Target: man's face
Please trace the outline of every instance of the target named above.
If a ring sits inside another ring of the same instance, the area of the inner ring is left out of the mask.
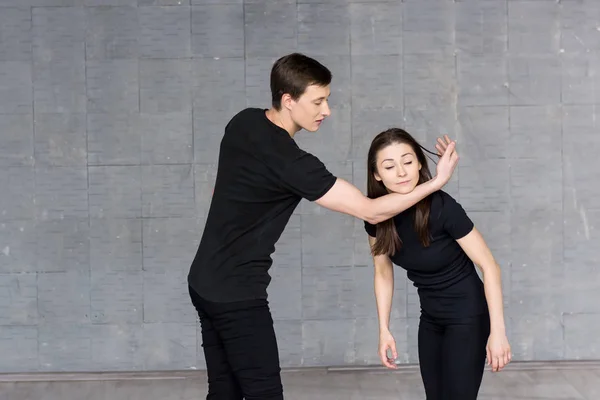
[[[290,114],[292,119],[299,128],[304,129],[310,132],[316,132],[322,124],[323,120],[331,114],[328,103],[328,99],[330,94],[330,86],[320,86],[312,85],[307,87],[304,93],[296,101],[290,100]]]

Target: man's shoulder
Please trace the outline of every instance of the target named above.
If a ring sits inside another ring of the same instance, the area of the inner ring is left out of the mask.
[[[230,126],[234,125],[239,126],[243,126],[249,123],[261,121],[265,111],[264,109],[253,107],[247,107],[236,114],[232,117],[228,125]]]

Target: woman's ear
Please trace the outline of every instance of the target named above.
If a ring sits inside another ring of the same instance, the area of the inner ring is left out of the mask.
[[[374,176],[377,181],[381,181],[381,178],[377,172],[376,173],[375,171]]]

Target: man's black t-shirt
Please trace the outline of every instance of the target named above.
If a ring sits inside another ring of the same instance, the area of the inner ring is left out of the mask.
[[[329,172],[321,161],[313,155],[299,148],[288,132],[272,123],[266,116],[264,109],[248,108],[235,115],[227,125],[221,142],[215,187],[203,234],[188,276],[188,283],[201,297],[213,302],[226,302],[265,298],[270,278],[268,271],[272,264],[271,256],[275,249],[275,245],[294,211],[302,198],[312,201],[319,199],[335,184],[336,177]]]
[[[477,274],[473,263],[456,241],[470,233],[474,225],[461,205],[452,197],[444,191],[437,191],[431,195],[431,204],[429,220],[430,244],[427,248],[423,246],[414,227],[414,215],[416,207],[412,207],[394,217],[395,225],[403,246],[390,258],[393,263],[407,270],[407,276],[418,290],[422,310],[433,317],[448,318],[455,318],[475,316],[487,312],[487,307],[482,283]],[[372,237],[376,237],[376,226],[365,222],[365,230]]]

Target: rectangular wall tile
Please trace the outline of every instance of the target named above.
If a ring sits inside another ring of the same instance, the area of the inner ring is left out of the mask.
[[[191,110],[191,87],[190,83],[192,78],[191,61],[184,59],[144,59],[139,61],[140,74],[139,78],[140,84],[140,113],[158,114],[176,112],[186,112]]]
[[[142,208],[141,171],[139,167],[131,166],[101,166],[97,167],[89,167],[89,200],[90,216],[93,218],[134,218],[141,217],[142,213]]]
[[[181,272],[187,272],[196,253],[204,224],[204,220],[192,218],[169,218],[143,219],[143,268],[145,271],[168,272],[180,271]]]
[[[513,209],[520,211],[543,210],[547,211],[552,210],[556,212],[561,210],[563,205],[562,196],[562,189],[561,185],[563,177],[561,165],[555,162],[549,162],[543,158],[529,158],[527,159],[515,159],[510,161],[510,177],[512,204]],[[554,184],[545,184],[551,182]]]
[[[138,10],[140,30],[139,40],[140,52],[140,56],[146,58],[183,58],[191,56],[191,31],[190,8],[184,6],[180,7],[142,7]]]
[[[561,99],[561,66],[560,59],[554,55],[537,55],[528,53],[523,55],[511,55],[508,59],[509,95],[509,105],[555,105],[560,103]]]
[[[403,72],[402,57],[393,55],[391,56],[352,56],[352,105],[358,109],[383,108],[402,108],[404,104],[403,101]]]
[[[174,112],[176,113],[158,114],[144,114],[140,115],[141,148],[143,164],[170,164],[191,163],[193,159],[193,140],[192,117],[191,113],[187,112]]]
[[[103,324],[101,325],[94,325],[90,334],[92,365],[98,370],[129,371],[139,369],[143,369],[143,358],[139,351],[143,348],[142,336],[143,334],[143,325],[137,324]]]
[[[138,11],[136,7],[136,0],[124,0],[134,3],[130,6],[106,7],[90,7],[86,8],[87,27],[86,36],[86,59],[91,60],[120,59],[135,59],[140,55],[139,46],[139,41],[140,37]],[[124,1],[122,0],[111,0],[114,1]]]
[[[218,162],[219,146],[228,122],[245,107],[244,95],[245,91],[244,82],[244,60],[239,58],[225,60],[217,59],[194,59],[194,97],[193,101],[194,117],[193,125],[194,129],[194,156],[195,162],[205,164]],[[261,107],[257,103],[254,107]]]
[[[508,42],[507,9],[507,1],[483,1],[479,2],[467,1],[465,2],[456,2],[455,7],[456,12],[455,21],[456,49],[462,53],[481,54],[502,54],[507,50]]]
[[[40,326],[38,335],[39,345],[39,362],[40,370],[45,371],[84,371],[88,369],[84,366],[90,363],[91,359],[90,326],[74,322],[68,323],[57,323],[58,319],[55,323]]]
[[[303,311],[301,316],[305,319],[332,320],[349,319],[353,317],[354,312],[352,304],[355,297],[353,269],[351,266],[332,266],[330,267],[315,267],[302,269],[302,305]]]
[[[140,118],[138,114],[132,113],[126,113],[94,114],[90,113],[87,117],[88,141],[88,165],[139,165],[141,157],[141,143]]]
[[[49,273],[52,272],[71,272],[76,273],[80,272],[84,273],[89,271],[90,248],[89,239],[89,224],[87,218],[83,219],[65,218],[67,219],[37,221],[35,225],[35,232],[36,254],[35,259],[37,262],[36,271]],[[48,279],[54,279],[52,274],[44,275]],[[53,291],[48,294],[54,296]]]
[[[8,7],[3,9],[0,17],[0,61],[21,61],[26,62],[31,61],[32,51],[32,39],[31,32],[32,20],[30,8],[14,3],[14,7]]]
[[[143,276],[141,271],[115,271],[117,272],[92,271],[91,275],[90,294],[91,314],[90,321],[96,324],[117,323],[142,323],[143,319]]]
[[[455,47],[453,31],[455,24],[454,2],[447,0],[431,2],[409,2],[403,5],[403,50],[405,54],[434,53],[438,53],[449,54],[453,53]]]
[[[197,343],[196,330],[196,325],[192,323],[158,323],[154,324],[144,324],[142,332],[142,346],[143,368],[146,370],[170,370],[174,368],[180,370],[186,370],[196,365],[196,352],[189,349],[195,349]]]
[[[139,68],[137,60],[104,60],[100,61],[88,61],[86,65],[87,101],[87,113],[133,113],[139,112]]]
[[[298,50],[312,57],[328,55],[350,55],[350,22],[351,20],[349,6],[346,4],[298,4],[297,14],[298,16]],[[319,46],[314,46],[315,41],[319,43]]]
[[[303,322],[302,328],[303,352],[303,366],[329,365],[333,366],[353,363],[355,359],[354,340],[355,342],[355,325],[353,320],[340,320],[333,324],[329,321],[315,321],[309,320]]]
[[[508,105],[508,79],[507,60],[504,55],[487,54],[483,55],[474,55],[466,53],[457,55],[457,71],[459,92],[458,94],[460,106],[503,106]]]
[[[366,3],[352,3],[349,8],[351,21],[351,51],[352,55],[398,55],[402,54],[402,7],[400,3],[394,2],[389,3],[381,3],[376,6]]]
[[[514,360],[545,360],[560,359],[564,357],[564,333],[561,319],[559,315],[554,315],[532,314],[529,313],[520,315],[512,319],[512,333],[509,339],[510,342]]]
[[[567,53],[574,53],[597,52],[600,48],[600,44],[596,39],[598,34],[597,27],[597,22],[600,15],[600,5],[593,0],[583,0],[581,1],[569,1],[562,3],[559,9],[559,17],[561,33],[561,47]]]
[[[76,166],[87,165],[88,156],[87,151],[86,124],[86,116],[82,114],[59,113],[61,114],[37,114],[34,122],[35,126],[35,156],[36,164],[40,165],[55,166]]]
[[[38,371],[38,328],[33,326],[16,326],[0,326],[0,351],[4,356],[0,358],[0,371],[4,372],[27,371]],[[14,367],[18,364],[18,368]]]
[[[145,217],[187,217],[192,216],[195,208],[194,197],[194,192],[193,169],[191,165],[157,165],[142,167],[142,215]]]
[[[405,54],[403,60],[403,74],[402,78],[404,91],[404,103],[407,111],[420,108],[446,106],[451,105],[456,103],[456,94],[457,80],[456,63],[454,57],[445,54],[433,53],[431,54]]]
[[[553,4],[548,2],[530,1],[508,1],[508,30],[509,28],[508,49],[509,52],[515,54],[549,53],[556,54],[560,47],[560,38],[561,36],[559,18],[559,8]]]
[[[562,150],[556,143],[560,143],[562,134],[562,129],[561,125],[562,117],[562,111],[560,107],[556,106],[524,106],[520,107],[510,107],[510,158],[538,158],[548,160],[553,160],[560,159]]]
[[[281,367],[283,368],[301,365],[303,356],[302,337],[302,320],[279,320],[274,322],[274,327],[278,343]]]
[[[90,219],[90,268],[93,273],[126,272],[134,272],[142,270],[142,220],[136,219],[118,219]]]
[[[37,298],[37,274],[0,274],[0,302],[3,306],[0,309],[0,325],[35,325],[38,321]]]
[[[507,158],[511,149],[509,146],[510,139],[509,116],[509,111],[508,107],[491,107],[478,106],[461,108],[458,117],[459,130],[456,135],[457,141],[457,148],[460,158],[459,162],[461,166],[471,165],[485,161],[490,158]]]
[[[40,320],[44,325],[53,327],[52,331],[56,329],[56,325],[63,324],[74,328],[77,324],[84,324],[90,321],[90,278],[89,273],[65,272],[38,274],[38,309]]]
[[[465,167],[459,167],[459,186],[460,202],[463,207],[471,211],[499,211],[509,209],[510,205],[509,191],[510,185],[509,161],[505,159],[495,159],[491,158],[484,161],[482,160]]]
[[[30,114],[33,112],[32,83],[32,67],[30,63],[22,61],[0,61],[0,114]]]
[[[563,153],[563,166],[565,210],[577,210],[591,208],[597,208],[598,187],[595,183],[600,180],[600,171],[594,167],[596,156],[600,150],[600,139],[598,135],[597,120],[600,116],[600,111],[597,106],[564,106],[562,143]]]
[[[598,80],[598,71],[600,68],[600,49],[597,52],[573,55],[569,54],[565,55],[562,60],[562,72],[561,76],[562,86],[562,104],[598,104],[600,101],[600,88],[597,84]]]
[[[352,217],[343,214],[330,212],[322,215],[302,215],[302,257],[303,267],[324,267],[332,265],[352,265],[354,242],[352,235],[353,229],[353,222]]]
[[[37,216],[41,219],[60,219],[72,217],[75,218],[87,218],[88,215],[87,170],[81,167],[45,167],[36,167],[35,174],[35,189]]]
[[[285,54],[293,52],[297,47],[298,26],[297,11],[297,7],[295,3],[285,2],[257,2],[244,5],[244,22],[245,54],[248,56],[267,57],[272,56],[279,57]]]
[[[28,166],[33,164],[34,134],[33,122],[30,115],[22,114],[0,114],[0,130],[2,134],[0,137],[0,166]]]
[[[0,273],[18,273],[33,272],[37,271],[37,260],[36,256],[37,236],[36,223],[32,220],[15,221],[5,222],[0,224],[0,239],[3,244],[0,254]]]
[[[241,3],[239,4],[201,4],[192,6],[191,24],[192,34],[192,43],[191,41],[193,55],[199,57],[216,57],[221,58],[228,57],[242,57],[244,53],[244,9]]]
[[[567,314],[563,316],[564,322],[564,330],[565,352],[564,357],[569,359],[580,360],[585,359],[589,360],[598,358],[600,354],[600,341],[597,336],[592,332],[596,332],[600,329],[599,316],[596,312],[596,314]]]

